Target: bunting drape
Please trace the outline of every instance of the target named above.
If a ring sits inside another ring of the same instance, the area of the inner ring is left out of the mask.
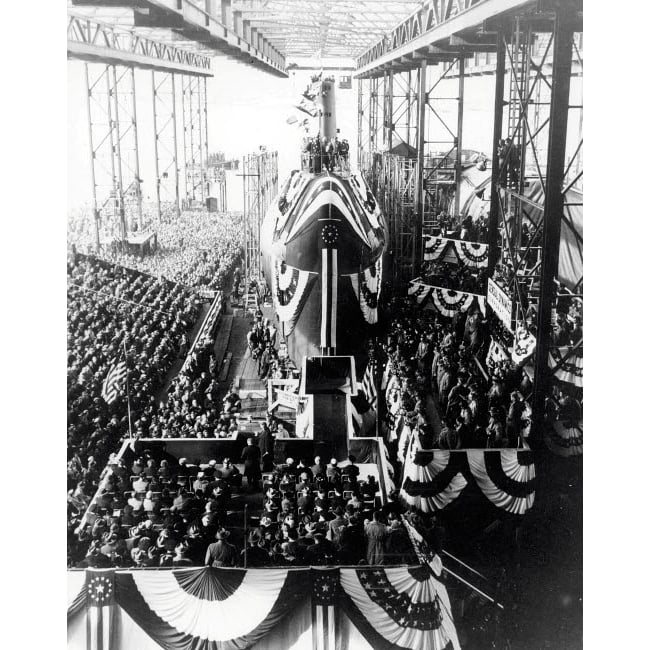
[[[462,312],[466,312],[476,305],[485,316],[486,310],[486,300],[485,296],[428,285],[418,280],[414,280],[410,282],[408,289],[408,295],[414,297],[418,304],[422,304],[431,297],[432,303],[438,312],[450,318],[454,316],[458,311]]]
[[[473,268],[486,268],[488,263],[488,244],[471,242],[429,235],[424,235],[424,261],[436,261],[444,257],[447,250],[452,246],[456,255],[460,262]]]
[[[442,650],[446,648],[460,649],[460,647],[451,611],[450,601],[445,586],[434,577],[429,568],[425,566],[414,570],[406,567],[363,569],[340,569],[340,585],[351,603],[345,609],[346,613],[368,641],[376,649],[395,650],[417,648],[421,650]]]
[[[580,424],[573,422],[554,421],[545,435],[545,441],[547,446],[550,450],[558,455],[565,457],[578,456],[583,454],[583,430]]]
[[[470,469],[479,487],[483,493],[494,505],[511,513],[522,515],[534,505],[535,470],[531,452],[512,449],[505,449],[497,453],[480,450],[467,450],[467,456]]]
[[[284,330],[284,336],[288,336],[292,331],[305,303],[317,275],[308,271],[303,271],[278,260],[274,260],[272,267],[273,271],[274,288],[272,293],[274,308]]]
[[[86,575],[84,571],[69,572],[67,586],[68,590],[67,597],[67,614],[68,618],[77,614],[83,607],[86,601]]]
[[[583,357],[577,354],[572,354],[563,362],[561,367],[557,369],[554,373],[557,378],[562,381],[573,384],[579,387],[583,387]],[[566,355],[570,353],[570,348],[566,346],[557,348],[551,349],[549,353],[549,367],[553,368],[563,360]]]
[[[68,619],[68,632],[76,647],[85,647],[89,650],[132,647],[173,650],[231,650],[249,648],[265,650],[277,647],[294,650],[368,647],[395,650],[414,648],[425,650],[453,650],[459,646],[447,590],[427,564],[414,567],[395,567],[268,569],[226,569],[200,568],[148,570],[121,570],[69,572],[69,594],[81,588],[77,572],[94,596],[87,598],[79,615]],[[81,627],[91,609],[111,609],[102,621],[87,626],[90,631],[86,640]],[[110,641],[107,628],[102,640],[95,633],[112,620]],[[440,564],[437,555],[433,566]]]
[[[118,575],[116,581],[117,602],[155,641],[168,650],[243,650],[263,637],[307,595],[303,570],[273,569],[252,571],[229,569],[203,568],[153,572],[133,572]]]
[[[382,268],[382,261],[380,256],[377,261],[361,272],[348,275],[362,312],[367,323],[372,324],[377,323],[378,317],[378,304],[381,292]]]
[[[497,507],[511,513],[523,515],[533,506],[535,491],[535,470],[532,453],[528,450],[507,449],[495,450],[473,449],[450,451],[436,449],[407,454],[404,466],[404,479],[401,491],[402,498],[408,503],[416,506],[425,512],[443,509],[458,498],[470,480],[474,481],[488,500]]]
[[[409,504],[418,508],[424,512],[429,512],[443,509],[457,498],[467,485],[467,481],[462,472],[462,468],[458,462],[459,457],[446,450],[437,450],[433,452],[420,452],[408,454],[404,466],[404,478],[402,486],[401,495]]]
[[[459,240],[454,240],[455,251],[461,261],[467,265],[476,268],[483,268],[488,266],[488,244],[475,243]]]
[[[424,237],[424,261],[434,261],[440,258],[446,249],[449,240],[441,237],[435,237],[429,235]]]

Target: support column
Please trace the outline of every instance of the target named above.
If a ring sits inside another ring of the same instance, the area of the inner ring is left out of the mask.
[[[571,72],[573,33],[569,14],[566,5],[557,2],[554,31],[551,106],[543,226],[543,242],[540,296],[537,323],[537,345],[535,357],[535,371],[533,401],[533,435],[539,439],[543,434],[545,399],[549,392],[552,374],[548,362],[550,344],[552,313],[555,305],[556,293],[555,279],[557,275],[562,218],[564,206],[563,181],[565,173],[566,142]]]
[[[384,142],[386,145],[389,152],[392,150],[393,122],[394,117],[393,112],[393,72],[392,70],[387,73],[387,80],[388,84],[385,96],[385,101],[384,120],[385,124],[384,133]]]
[[[156,188],[156,197],[158,217],[158,221],[162,222],[161,191],[161,178],[159,166],[159,138],[157,114],[157,96],[156,81],[155,77],[156,73],[153,69],[151,72],[152,88],[152,101],[153,117],[154,139],[154,158],[155,166]]]
[[[173,204],[176,217],[180,215],[179,175],[177,121],[176,117],[177,111],[175,79],[174,73],[152,71],[153,118],[157,208],[158,220],[162,221],[165,205],[169,206]]]
[[[362,136],[363,130],[363,79],[359,78],[357,81],[358,108],[357,112],[358,120],[357,145],[357,166],[359,170],[361,170],[362,164],[362,144],[363,140]]]
[[[115,66],[107,66],[106,82],[108,102],[107,102],[109,125],[110,123],[110,144],[113,154],[111,157],[111,162],[115,191],[115,204],[117,209],[120,222],[121,238],[122,242],[126,240],[126,226],[123,191],[121,155],[119,123],[119,116],[117,113],[117,93],[116,70]]]
[[[204,200],[207,200],[207,179],[209,154],[208,143],[208,124],[207,117],[208,119],[207,86],[207,81],[206,77],[199,78],[199,83],[203,88],[203,102],[202,106],[203,114],[202,118],[203,130],[202,136],[203,138],[203,145],[204,155],[202,168],[203,172],[203,176]]]
[[[176,76],[173,72],[171,75],[172,95],[172,111],[173,133],[173,153],[174,157],[173,161],[175,174],[175,200],[176,216],[180,217],[181,211],[179,179],[180,169],[178,161],[178,143],[177,120],[177,102],[176,87],[175,82]]]
[[[417,150],[415,197],[415,208],[413,222],[413,254],[412,267],[413,277],[417,277],[422,261],[422,230],[424,206],[424,159],[425,137],[425,116],[427,97],[426,83],[427,75],[427,61],[422,59],[419,70],[419,80],[417,98],[417,132],[416,136]]]
[[[459,58],[458,95],[457,118],[456,155],[454,209],[454,213],[457,218],[460,214],[460,195],[462,168],[463,127],[464,107],[464,93],[465,59],[463,55]]]
[[[99,223],[100,214],[97,197],[97,190],[95,170],[95,153],[93,143],[93,136],[91,102],[91,95],[92,91],[89,78],[88,63],[84,63],[87,98],[87,111],[89,135],[90,159],[91,178],[92,184],[93,208],[93,213],[95,236],[95,245],[96,253],[100,254],[100,246]]]
[[[488,223],[488,239],[489,249],[487,274],[492,275],[499,257],[499,234],[498,230],[499,212],[499,145],[502,135],[503,113],[504,104],[503,102],[505,71],[506,52],[503,32],[499,29],[497,36],[494,107],[494,115],[491,182],[491,199]]]
[[[142,199],[142,187],[140,173],[139,158],[138,135],[137,117],[136,110],[136,98],[135,69],[132,65],[130,69],[132,96],[132,125],[134,136],[134,170],[135,174],[134,189],[136,196],[136,208],[138,220],[138,227],[141,232],[144,228],[143,222]]]

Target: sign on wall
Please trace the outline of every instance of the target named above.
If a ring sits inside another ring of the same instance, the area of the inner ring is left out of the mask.
[[[487,302],[498,317],[502,321],[509,331],[513,332],[513,305],[512,300],[490,277],[487,287]]]

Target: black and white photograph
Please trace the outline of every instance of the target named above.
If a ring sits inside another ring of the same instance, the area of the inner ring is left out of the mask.
[[[55,152],[65,204],[56,207],[57,251],[40,270],[66,286],[54,292],[68,339],[56,338],[54,409],[63,415],[47,429],[54,442],[53,475],[62,481],[66,453],[67,648],[71,650],[565,650],[592,648],[583,635],[583,157],[583,0],[67,0],[55,9],[57,33],[67,24],[67,58],[56,91],[66,108],[47,128],[61,132],[65,150]],[[630,168],[645,165],[641,142],[636,160],[616,149],[616,139],[633,140],[623,114],[602,118],[601,150],[588,149],[592,166],[606,167],[608,183],[590,188],[592,220],[606,222],[608,237],[588,247],[604,266],[616,232],[643,257],[627,218],[643,220],[642,213],[598,214],[598,192],[636,195],[643,206],[644,185]],[[603,288],[596,297],[614,309],[607,345],[591,344],[590,374],[602,358],[631,350],[630,321],[645,298],[615,298]],[[635,452],[621,427],[616,455],[598,461],[599,491],[628,495],[607,472]],[[603,573],[615,571],[627,537],[622,534],[601,559]],[[26,203],[48,201],[39,179],[51,172],[41,163]],[[603,501],[599,522],[605,528],[625,517]],[[590,599],[636,598],[603,585]],[[587,441],[615,435],[592,419]],[[47,531],[63,539],[63,514],[57,510]],[[63,569],[62,545],[47,561]],[[607,83],[595,65],[591,84]],[[609,45],[590,35],[592,50]],[[609,3],[589,3],[591,11],[604,11]],[[18,488],[32,471],[25,463]],[[58,481],[52,504],[63,500]],[[47,309],[37,319],[47,328]]]

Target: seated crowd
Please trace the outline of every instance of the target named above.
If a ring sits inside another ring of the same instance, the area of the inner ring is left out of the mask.
[[[262,477],[263,500],[259,517],[252,517],[245,540],[240,533],[238,542],[232,543],[225,525],[233,507],[233,495],[242,490],[242,474],[230,458],[193,464],[184,459],[162,458],[156,461],[147,450],[128,467],[122,459],[112,458],[107,469],[107,480],[95,504],[90,507],[87,526],[69,534],[79,542],[68,562],[81,567],[175,567],[203,565],[218,567],[248,566],[253,567],[347,564],[396,564],[417,562],[408,534],[400,518],[403,510],[394,493],[382,507],[377,500],[378,486],[373,476],[366,481],[358,480],[359,470],[353,457],[340,468],[334,459],[326,466],[317,456],[310,465],[305,459],[296,464],[291,458],[262,476],[259,449],[251,466],[249,455],[241,454],[247,465],[246,474],[249,489],[257,491]],[[438,552],[445,532],[435,518],[409,512],[405,515]],[[247,449],[258,449],[252,440]]]

